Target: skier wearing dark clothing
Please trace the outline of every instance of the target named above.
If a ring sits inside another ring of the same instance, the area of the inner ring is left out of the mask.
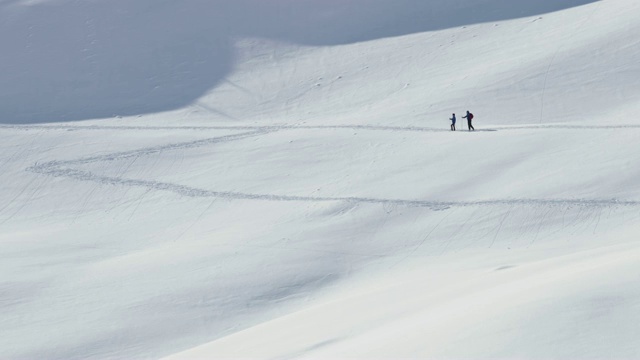
[[[456,130],[455,126],[456,122],[456,116],[454,112],[451,119],[450,117],[450,119],[452,122],[451,126],[451,130],[454,131]]]
[[[469,131],[474,130],[475,132],[475,129],[472,124],[472,120],[474,116],[474,115],[467,110],[466,114],[467,115],[462,117],[467,119]]]

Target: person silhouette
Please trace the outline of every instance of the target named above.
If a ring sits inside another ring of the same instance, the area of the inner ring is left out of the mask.
[[[468,127],[469,131],[474,130],[475,132],[475,129],[472,124],[472,120],[474,117],[474,115],[467,110],[466,113],[466,115],[462,117],[467,119]]]

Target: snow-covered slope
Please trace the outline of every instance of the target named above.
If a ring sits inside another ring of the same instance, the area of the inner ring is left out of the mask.
[[[102,1],[0,1],[0,39],[3,46],[0,133],[0,359],[194,358],[640,358],[640,267],[640,181],[640,124],[635,116],[640,110],[640,5],[633,1],[382,0]],[[467,132],[461,117],[467,109],[474,113],[477,132]],[[459,115],[458,132],[448,131],[451,112]]]
[[[415,58],[406,65],[435,68],[438,64],[429,62],[440,54],[446,55],[453,48],[461,48],[464,32],[457,38],[437,36],[436,30],[531,16],[591,3],[595,0],[528,1],[524,0],[402,0],[398,1],[376,0],[273,0],[200,0],[178,1],[138,0],[14,0],[0,2],[0,41],[3,45],[0,102],[2,113],[1,123],[40,123],[156,113],[189,105],[214,88],[228,83],[229,77],[239,76],[237,53],[238,42],[248,38],[258,38],[261,45],[267,39],[277,43],[291,43],[304,46],[325,47],[396,36],[431,32],[436,38],[415,37],[415,49],[392,49],[404,64],[409,54]],[[332,60],[343,63],[368,62],[380,51],[389,59],[388,48],[371,44],[363,48],[347,50],[346,54],[362,53]],[[553,49],[574,41],[573,33],[578,32],[584,21],[573,21],[565,28],[550,29],[553,33],[566,32],[569,39],[551,42]],[[277,89],[282,81],[308,81],[314,73],[305,68],[297,74],[301,79],[277,76]],[[485,51],[495,52],[504,46],[473,30],[486,41]],[[541,26],[523,27],[534,32],[540,43],[548,43],[546,33],[538,32]],[[278,58],[263,63],[284,67],[292,73],[296,68]],[[272,43],[263,48],[267,55],[279,56]],[[354,63],[339,70],[354,72],[362,69]],[[307,61],[330,60],[316,52]],[[368,72],[354,80],[377,80]],[[265,92],[245,100],[272,96]],[[325,69],[315,69],[329,82]],[[380,76],[390,74],[370,68]],[[378,91],[387,94],[387,85]],[[539,55],[550,56],[546,51],[539,51]],[[579,15],[589,21],[588,13]],[[520,38],[511,38],[523,45]],[[300,46],[294,46],[292,51],[297,52]]]

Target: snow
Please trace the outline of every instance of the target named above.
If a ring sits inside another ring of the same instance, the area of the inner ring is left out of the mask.
[[[640,267],[639,133],[640,5],[633,1],[418,0],[274,1],[43,0],[39,1],[0,1],[0,43],[3,47],[0,99],[0,315],[0,358],[15,359],[191,359],[342,358],[631,359],[640,357]],[[476,132],[468,132],[462,114],[472,110]],[[449,131],[449,116],[458,114],[458,132]]]

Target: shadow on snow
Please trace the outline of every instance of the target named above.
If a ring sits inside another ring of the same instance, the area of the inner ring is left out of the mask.
[[[29,3],[15,0],[0,1],[0,42],[3,46],[0,98],[1,124],[33,124],[135,115],[172,110],[190,104],[214,87],[232,71],[234,65],[233,40],[240,37],[259,37],[308,45],[337,45],[493,21],[532,16],[591,3],[598,0],[394,0],[194,0],[186,1],[164,0],[103,0],[87,1],[53,0]]]

